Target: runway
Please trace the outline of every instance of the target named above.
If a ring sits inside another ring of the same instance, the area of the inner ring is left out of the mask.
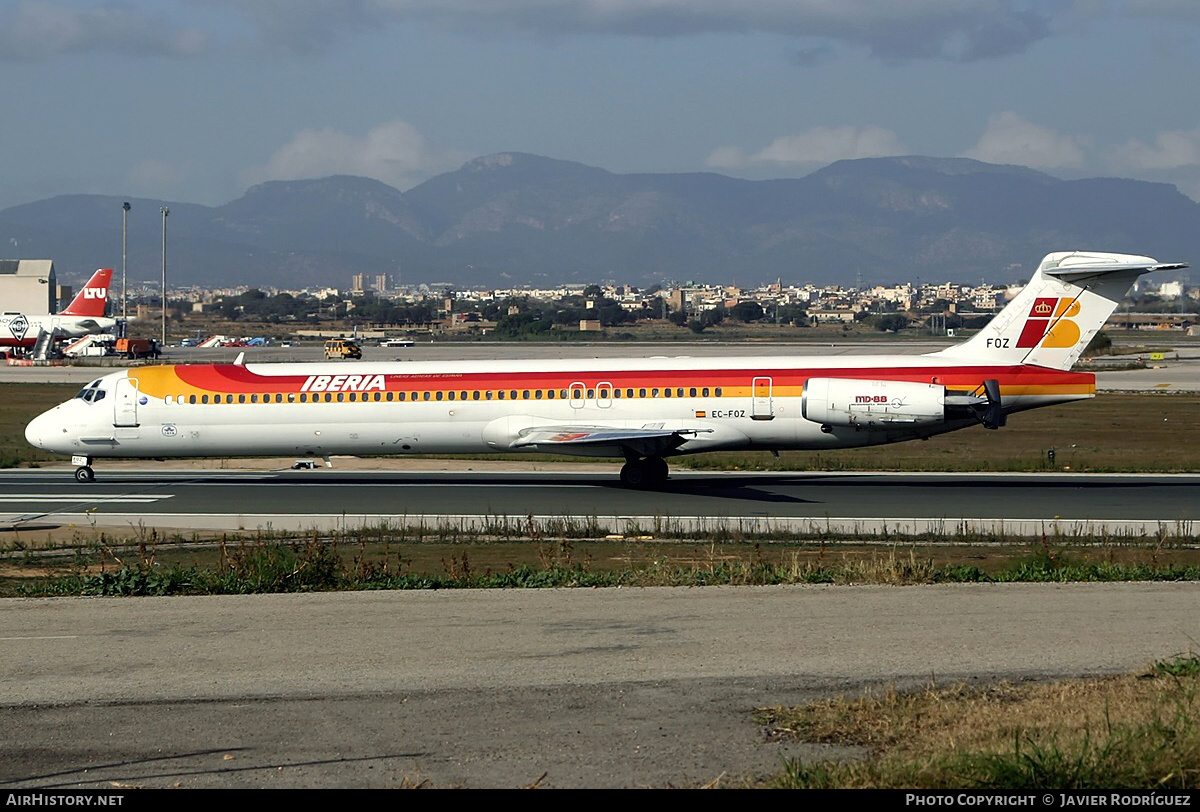
[[[513,527],[556,520],[589,521],[614,533],[643,532],[664,526],[676,530],[726,528],[760,532],[951,532],[959,530],[1001,531],[1021,536],[1045,533],[1152,533],[1161,528],[1192,534],[1200,512],[1200,475],[797,473],[676,472],[658,491],[622,488],[612,470],[590,471],[583,464],[549,472],[329,470],[287,471],[180,471],[153,466],[105,471],[101,465],[96,483],[76,484],[67,469],[0,472],[0,531],[60,526],[189,528],[207,530],[335,530],[376,525],[450,524],[469,530],[508,521]]]

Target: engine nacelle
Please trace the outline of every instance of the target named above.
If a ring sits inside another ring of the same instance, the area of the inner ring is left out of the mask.
[[[873,429],[898,428],[939,424],[945,422],[945,387],[941,385],[914,382],[834,378],[811,378],[804,383],[800,409],[806,419],[824,425]]]

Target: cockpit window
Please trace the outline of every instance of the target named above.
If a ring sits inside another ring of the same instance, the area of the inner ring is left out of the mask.
[[[82,389],[74,398],[81,399],[89,403],[96,402],[103,399],[106,394],[105,390],[100,388],[101,379],[97,379]]]

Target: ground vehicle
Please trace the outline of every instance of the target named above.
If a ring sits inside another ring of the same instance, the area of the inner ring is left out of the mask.
[[[326,359],[361,359],[362,353],[360,346],[354,341],[349,339],[332,339],[325,342],[324,349],[324,355]]]
[[[416,343],[411,339],[394,338],[390,338],[379,341],[379,346],[388,348],[411,347]]]
[[[118,338],[114,345],[114,354],[131,359],[153,357],[157,358],[161,353],[157,343],[154,339],[136,338]]]

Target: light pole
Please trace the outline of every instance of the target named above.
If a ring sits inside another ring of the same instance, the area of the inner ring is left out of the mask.
[[[160,207],[160,211],[162,216],[162,259],[161,300],[162,319],[161,326],[161,347],[166,347],[166,325],[167,303],[166,268],[167,260],[167,245],[166,230],[167,218],[170,212],[168,207]]]
[[[131,208],[130,202],[124,202],[122,207],[123,211],[122,220],[122,295],[121,300],[122,304],[121,311],[122,317],[121,336],[124,336],[127,328],[127,301],[126,286],[127,264],[127,215]]]

